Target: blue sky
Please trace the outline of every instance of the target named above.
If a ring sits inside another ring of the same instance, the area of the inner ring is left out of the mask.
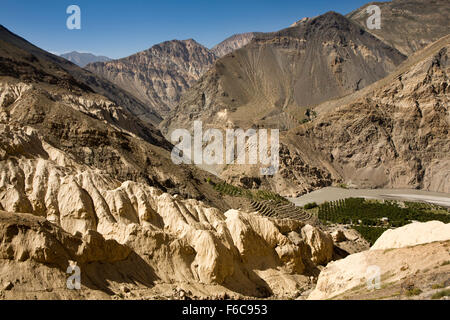
[[[254,31],[266,32],[279,30],[304,17],[312,17],[332,10],[340,13],[345,14],[369,2],[369,0],[269,0],[162,0],[158,1],[148,0],[105,1],[101,0],[1,0],[0,13],[0,23],[12,31],[45,50],[57,53],[63,53],[74,50],[104,55],[113,58],[120,58],[148,48],[155,44],[168,40],[192,38],[206,46],[211,47],[233,34]],[[81,30],[67,30],[66,21],[69,16],[66,12],[67,7],[74,4],[81,8]]]

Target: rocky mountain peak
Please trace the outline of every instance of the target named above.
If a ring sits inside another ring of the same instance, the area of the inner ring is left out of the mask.
[[[303,22],[277,32],[273,33],[259,34],[256,38],[256,40],[260,40],[269,39],[273,37],[290,37],[307,40],[314,39],[319,39],[325,41],[340,41],[349,38],[361,38],[362,34],[366,33],[360,26],[338,13],[331,11],[320,16],[310,19],[303,20]],[[336,37],[341,37],[337,39]]]
[[[214,53],[193,39],[177,40],[168,41],[155,45],[148,49],[125,58],[107,62],[89,64],[85,68],[107,79],[128,91],[135,97],[163,116],[169,112],[179,100],[182,93],[195,83],[213,64],[217,59]]]

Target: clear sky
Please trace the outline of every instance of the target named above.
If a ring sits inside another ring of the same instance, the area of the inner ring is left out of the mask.
[[[268,32],[282,29],[304,17],[312,17],[332,10],[344,14],[360,7],[370,0],[191,0],[127,0],[123,1],[111,0],[1,0],[0,9],[0,24],[38,46],[54,53],[63,53],[73,51],[89,52],[114,58],[120,58],[148,48],[155,44],[168,40],[192,38],[210,48],[233,34],[254,31]],[[81,30],[67,30],[66,21],[69,16],[66,12],[67,7],[74,4],[81,8]]]

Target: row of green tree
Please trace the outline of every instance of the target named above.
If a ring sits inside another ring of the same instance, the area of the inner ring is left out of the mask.
[[[437,220],[446,223],[450,223],[450,215],[448,209],[434,205],[410,202],[400,203],[393,201],[380,201],[368,200],[361,198],[350,198],[326,203],[319,205],[318,215],[319,219],[326,223],[349,224],[353,226],[368,241],[373,244],[384,231],[391,227],[400,227],[415,221],[425,222],[433,220]]]
[[[436,206],[432,207],[408,203],[402,206],[398,203],[393,201],[374,201],[361,198],[350,198],[342,200],[327,202],[319,206],[319,219],[329,222],[347,224],[357,224],[369,226],[376,226],[383,225],[382,218],[388,218],[390,226],[395,227],[402,226],[409,223],[413,220],[423,222],[434,220],[438,220],[446,223],[450,223],[450,215],[445,208]]]

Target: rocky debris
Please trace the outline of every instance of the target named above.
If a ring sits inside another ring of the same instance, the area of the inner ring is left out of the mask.
[[[443,241],[450,240],[450,225],[439,221],[431,221],[424,223],[413,223],[396,229],[388,230],[382,234],[382,235],[374,244],[371,248],[371,250],[380,250],[394,248],[399,248],[411,246],[437,241]]]
[[[14,285],[11,281],[9,281],[5,283],[3,287],[4,292],[5,291],[9,291],[13,289]]]
[[[348,240],[345,235],[345,233],[341,230],[337,230],[332,233],[331,234],[332,237],[334,242],[337,243],[339,243]]]
[[[184,289],[177,287],[179,288],[174,289],[173,292],[173,298],[179,300],[192,300],[192,292],[188,291],[185,291]]]
[[[174,40],[158,44],[149,49],[121,59],[105,62],[98,62],[89,64],[84,68],[106,79],[129,92],[135,97],[155,110],[164,117],[179,101],[181,95],[197,81],[214,63],[217,58],[215,54],[193,40],[189,39],[182,41]]]
[[[306,243],[310,247],[311,253],[311,259],[314,264],[321,265],[326,265],[332,259],[333,255],[333,241],[331,236],[317,228],[315,228],[307,224],[301,231],[302,233],[302,237]]]
[[[335,252],[335,259],[344,258],[350,254],[352,254],[368,250],[370,249],[370,243],[363,238],[357,231],[347,226],[337,225],[330,225],[332,226],[327,226],[323,229],[327,232],[332,236],[335,246],[334,250]]]
[[[129,293],[130,291],[130,290],[127,286],[123,285],[121,288],[121,291],[125,293]]]

